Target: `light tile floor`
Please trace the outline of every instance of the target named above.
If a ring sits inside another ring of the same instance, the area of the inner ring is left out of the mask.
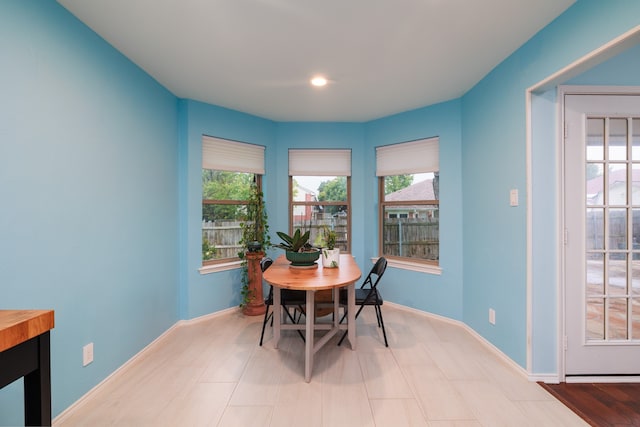
[[[264,346],[258,346],[262,316],[248,317],[236,311],[178,326],[72,408],[53,421],[57,427],[114,425],[123,426],[394,426],[467,427],[478,426],[588,426],[580,418],[541,388],[495,355],[465,329],[455,324],[385,304],[383,311],[390,346],[386,349],[372,309],[365,309],[358,320],[357,351],[352,351],[347,340],[338,348],[336,336],[317,353],[310,384],[304,381],[304,343],[294,331],[284,331],[279,349],[273,349],[272,329],[267,327]]]

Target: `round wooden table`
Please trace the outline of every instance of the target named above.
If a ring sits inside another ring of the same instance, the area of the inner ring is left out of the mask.
[[[341,254],[339,268],[325,268],[319,263],[311,267],[300,268],[291,266],[283,254],[264,272],[263,279],[273,286],[274,293],[273,298],[273,313],[274,347],[277,348],[280,337],[281,329],[305,329],[305,381],[310,382],[314,354],[340,330],[347,330],[351,349],[355,351],[356,345],[355,301],[355,283],[361,276],[361,272],[354,259],[350,254]],[[280,293],[282,289],[301,290],[306,291],[306,314],[315,313],[315,296],[318,291],[333,290],[333,309],[334,315],[332,324],[315,324],[315,315],[306,315],[305,325],[293,324],[282,324],[282,310],[280,304],[281,298]],[[347,310],[347,324],[339,324],[339,295],[340,289],[346,287],[348,299]],[[326,334],[315,343],[314,330],[327,330]]]

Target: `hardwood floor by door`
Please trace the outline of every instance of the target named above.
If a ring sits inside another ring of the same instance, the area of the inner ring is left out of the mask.
[[[640,426],[640,383],[562,383],[560,384],[540,384],[547,390],[593,426],[604,427]]]
[[[311,382],[304,382],[304,344],[295,331],[284,331],[278,350],[273,348],[272,329],[268,327],[262,348],[258,344],[262,321],[262,316],[248,317],[235,310],[178,325],[78,402],[54,420],[54,426],[242,426],[324,426],[328,427],[381,426],[478,427],[485,426],[588,426],[583,420],[537,384],[528,381],[523,373],[499,357],[461,326],[385,303],[383,312],[389,343],[386,348],[373,310],[365,309],[358,319],[357,351],[352,351],[347,341],[338,348],[336,336],[316,353]]]

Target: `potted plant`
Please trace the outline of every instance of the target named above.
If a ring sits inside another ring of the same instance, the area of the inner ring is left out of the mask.
[[[246,214],[240,224],[242,232],[242,236],[239,242],[241,249],[237,255],[242,259],[245,252],[256,252],[266,249],[271,246],[269,233],[268,218],[262,192],[254,182],[250,188],[250,193],[247,201]]]
[[[271,246],[267,213],[262,192],[254,182],[251,187],[246,210],[246,214],[240,224],[242,234],[239,244],[241,248],[238,253],[241,263],[242,287],[241,292],[242,300],[240,304],[245,314],[252,315],[264,314],[266,308],[264,304],[262,284],[262,276],[259,263],[264,254],[264,250]]]
[[[310,234],[309,230],[302,234],[301,229],[297,229],[292,236],[289,235],[283,232],[277,232],[277,234],[282,240],[282,242],[273,246],[286,250],[285,251],[286,257],[293,266],[309,266],[314,265],[316,261],[320,256],[320,252],[317,248],[313,248],[309,242]]]
[[[326,225],[323,229],[323,240],[322,257],[323,267],[335,268],[339,267],[340,253],[340,249],[335,247],[337,238],[335,230],[331,229]]]

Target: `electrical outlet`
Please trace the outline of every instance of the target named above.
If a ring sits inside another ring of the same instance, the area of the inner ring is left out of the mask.
[[[87,366],[89,364],[93,362],[94,354],[94,352],[93,343],[89,343],[83,347],[83,366]]]
[[[489,310],[489,323],[493,325],[495,325],[496,320],[495,315],[495,310],[491,308]]]

